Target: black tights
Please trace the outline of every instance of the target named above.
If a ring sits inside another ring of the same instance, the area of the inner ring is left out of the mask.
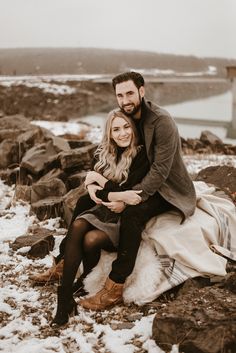
[[[85,278],[90,271],[96,266],[100,258],[102,248],[103,249],[109,251],[116,251],[116,250],[112,243],[107,234],[100,230],[96,229],[88,222],[84,219],[77,219],[72,223],[70,227],[65,249],[62,283],[63,286],[72,287],[77,271],[80,265],[81,261],[83,261],[83,265],[84,271],[81,278]]]

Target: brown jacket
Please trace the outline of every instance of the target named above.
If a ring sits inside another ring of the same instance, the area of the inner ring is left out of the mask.
[[[143,190],[142,195],[143,201],[158,191],[165,199],[179,209],[183,215],[183,219],[193,214],[196,206],[196,196],[194,186],[183,161],[181,153],[181,143],[177,127],[173,119],[167,111],[149,101],[144,100],[142,106],[142,116],[146,150],[150,165],[150,170],[140,183],[136,185],[133,189],[139,190]]]

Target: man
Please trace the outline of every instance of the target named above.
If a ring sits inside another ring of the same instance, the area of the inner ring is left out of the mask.
[[[103,289],[93,296],[80,301],[80,304],[87,309],[98,310],[102,310],[122,301],[122,296],[123,286],[126,279],[131,273],[134,267],[137,254],[141,240],[141,234],[146,224],[150,218],[167,211],[172,208],[178,209],[182,216],[182,222],[194,213],[196,202],[196,197],[193,184],[189,176],[181,156],[181,145],[177,127],[174,121],[166,111],[153,103],[145,100],[145,95],[144,80],[141,74],[134,72],[126,72],[113,78],[113,86],[119,107],[123,110],[123,112],[133,118],[139,134],[140,142],[145,145],[147,155],[150,165],[150,170],[141,182],[132,189],[142,190],[141,197],[142,201],[138,205],[125,207],[121,215],[120,234],[120,239],[117,256],[117,259],[113,262],[111,271]],[[96,202],[96,186],[92,185],[88,190],[92,199]],[[110,192],[108,196],[109,201],[118,201],[117,196]]]

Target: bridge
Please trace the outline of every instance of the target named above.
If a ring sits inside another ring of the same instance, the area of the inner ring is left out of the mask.
[[[161,77],[149,76],[145,76],[145,82],[150,83],[156,83],[163,84],[167,83],[169,84],[174,83],[172,84],[181,83],[226,83],[227,79],[223,78],[207,77],[185,77],[181,76],[171,77]],[[104,75],[103,77],[91,78],[90,81],[97,83],[111,83],[113,76],[109,75]]]

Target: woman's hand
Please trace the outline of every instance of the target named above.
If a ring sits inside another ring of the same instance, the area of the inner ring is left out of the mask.
[[[113,201],[111,202],[103,202],[101,203],[112,211],[116,213],[122,213],[126,206],[124,202],[122,201]]]
[[[98,185],[94,184],[89,184],[87,187],[87,189],[91,199],[97,204],[101,204],[102,202],[102,200],[98,198],[97,199],[96,192],[97,190],[101,190],[103,188]]]
[[[85,181],[85,183],[84,181],[86,187],[91,184],[95,183],[95,182],[97,183],[103,188],[105,184],[107,181],[107,179],[100,174],[94,171],[89,171],[86,176]]]

